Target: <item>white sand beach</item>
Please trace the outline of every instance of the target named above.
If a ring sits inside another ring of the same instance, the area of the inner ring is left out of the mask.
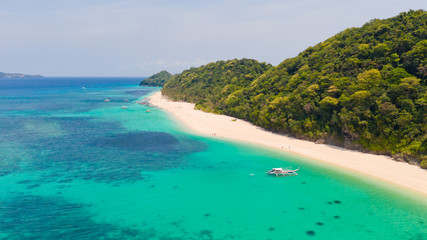
[[[301,140],[273,133],[262,129],[247,122],[227,116],[208,113],[194,109],[194,104],[183,102],[173,102],[162,96],[160,91],[150,97],[150,103],[172,114],[183,123],[191,129],[200,134],[216,138],[220,138],[231,139],[253,144],[257,144],[300,155],[362,173],[405,187],[427,195],[427,171],[416,166],[401,162],[394,161],[390,157],[364,153],[323,144],[318,144],[308,141]]]

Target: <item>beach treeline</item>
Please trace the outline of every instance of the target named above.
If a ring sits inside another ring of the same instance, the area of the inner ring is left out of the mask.
[[[161,87],[172,78],[173,75],[170,73],[166,71],[162,71],[160,72],[155,74],[145,79],[140,82],[140,86],[152,86]]]
[[[352,149],[390,155],[397,159],[419,164],[427,169],[427,14],[425,10],[411,11],[384,20],[374,19],[359,28],[349,28],[326,40],[301,52],[298,56],[285,60],[277,66],[273,66],[248,59],[221,61],[186,70],[172,77],[161,91],[172,99],[196,103],[196,107],[203,110],[231,116],[247,120],[268,130],[293,136],[298,138],[341,146]]]

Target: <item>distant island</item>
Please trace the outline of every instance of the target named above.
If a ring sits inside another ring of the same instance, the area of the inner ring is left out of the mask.
[[[223,114],[246,120],[265,129],[299,138],[373,153],[389,155],[396,159],[427,167],[427,47],[426,32],[427,12],[423,10],[410,10],[392,18],[382,20],[374,19],[359,28],[349,28],[326,40],[301,52],[298,56],[285,60],[276,67],[271,65],[248,59],[220,61],[196,68],[192,68],[174,76],[163,86],[162,93],[171,99],[195,103],[197,108],[205,111]]]
[[[7,79],[12,78],[41,78],[44,76],[38,75],[31,75],[19,73],[8,73],[0,72],[0,78],[9,78]]]
[[[161,87],[171,79],[173,75],[166,71],[162,71],[149,77],[141,81],[140,86],[152,86]]]

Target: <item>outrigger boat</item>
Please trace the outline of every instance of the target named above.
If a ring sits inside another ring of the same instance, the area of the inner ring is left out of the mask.
[[[281,168],[273,168],[267,172],[266,173],[270,175],[283,176],[293,176],[298,175],[297,171],[301,169],[300,168],[294,169],[294,170],[290,167],[285,169]]]
[[[141,105],[149,105],[149,101],[144,99],[145,100],[137,101],[135,102]]]

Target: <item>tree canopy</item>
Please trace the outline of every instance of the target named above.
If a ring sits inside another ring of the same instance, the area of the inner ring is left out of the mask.
[[[265,72],[268,69],[272,67],[270,64],[260,63],[258,61],[249,59],[243,59],[239,60],[235,59],[234,60],[220,61],[196,68],[192,68],[181,73],[173,77],[165,86],[162,91],[173,99],[197,103],[197,107],[206,108],[207,111],[214,111],[223,107],[230,94],[247,86],[255,79]]]
[[[313,141],[324,142],[359,150],[391,155],[397,158],[412,162],[416,162],[427,168],[427,15],[425,10],[411,11],[384,20],[374,19],[359,28],[347,29],[321,43],[308,48],[295,57],[285,60],[277,66],[272,66],[249,59],[222,61],[187,70],[173,77],[163,88],[163,93],[176,100],[183,100],[195,103],[198,108],[244,119],[264,128],[274,131]]]
[[[140,86],[154,86],[161,87],[172,78],[172,74],[166,71],[162,71],[149,77],[141,81]]]

